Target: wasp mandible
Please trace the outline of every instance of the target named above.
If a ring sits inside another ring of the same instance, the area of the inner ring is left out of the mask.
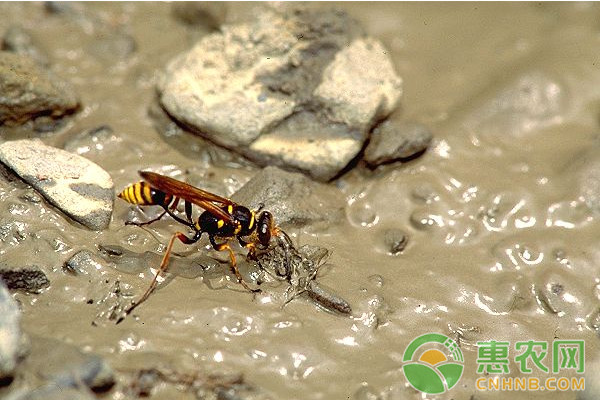
[[[139,171],[140,176],[145,180],[125,187],[118,197],[132,204],[143,206],[157,205],[164,209],[163,213],[150,221],[132,224],[139,225],[147,225],[160,219],[167,214],[180,223],[184,224],[192,230],[194,236],[188,236],[181,232],[175,232],[169,242],[158,270],[150,286],[138,301],[134,303],[125,311],[126,315],[148,298],[156,287],[158,277],[167,270],[168,262],[175,239],[185,244],[192,244],[200,240],[203,233],[207,233],[212,247],[218,251],[228,251],[232,270],[241,286],[252,292],[260,292],[260,289],[251,289],[243,279],[238,269],[235,255],[230,246],[231,241],[237,239],[240,245],[248,249],[248,258],[255,258],[256,248],[265,249],[269,246],[271,238],[283,232],[275,224],[272,213],[265,210],[252,211],[246,207],[237,204],[231,200],[203,190],[181,181],[157,173],[146,171]],[[192,205],[196,205],[206,210],[194,221],[192,216]],[[174,213],[181,199],[184,201],[185,219]]]

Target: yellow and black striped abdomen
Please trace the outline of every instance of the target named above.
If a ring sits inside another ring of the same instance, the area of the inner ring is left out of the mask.
[[[153,188],[147,183],[142,181],[128,186],[117,196],[132,204],[141,205],[159,205],[168,207],[172,200],[172,195],[163,192]]]

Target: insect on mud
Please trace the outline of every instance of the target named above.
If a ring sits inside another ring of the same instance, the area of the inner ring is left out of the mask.
[[[180,223],[186,226],[192,231],[193,235],[189,236],[181,232],[175,232],[169,242],[158,270],[150,286],[138,301],[133,302],[129,308],[124,311],[126,316],[148,298],[156,287],[158,277],[167,270],[169,257],[176,238],[184,244],[192,244],[201,239],[203,233],[207,233],[212,247],[218,251],[228,251],[232,270],[241,286],[252,292],[260,292],[260,289],[251,289],[244,280],[238,269],[235,255],[229,243],[237,239],[240,245],[248,249],[248,258],[256,259],[256,249],[267,249],[272,237],[282,235],[289,241],[289,236],[275,225],[273,215],[268,211],[262,210],[253,211],[228,199],[166,176],[148,171],[139,171],[140,176],[145,180],[126,187],[118,196],[129,203],[142,206],[158,205],[165,210],[157,217],[149,221],[138,223],[129,222],[137,226],[147,225],[160,219],[167,214]],[[192,205],[196,205],[205,210],[195,221],[192,217]],[[174,213],[181,199],[184,201],[185,219]]]

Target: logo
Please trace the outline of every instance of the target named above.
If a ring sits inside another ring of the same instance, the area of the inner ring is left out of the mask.
[[[414,388],[424,393],[431,394],[441,394],[453,388],[458,382],[462,375],[464,367],[464,362],[463,355],[456,342],[448,337],[444,335],[436,333],[429,333],[418,337],[411,341],[405,351],[403,358],[403,370],[407,380]]]

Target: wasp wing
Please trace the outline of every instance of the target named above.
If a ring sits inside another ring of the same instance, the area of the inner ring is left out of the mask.
[[[235,203],[229,199],[217,195],[203,190],[181,181],[156,173],[148,171],[139,171],[140,176],[153,187],[159,190],[173,195],[197,205],[219,218],[229,223],[233,222],[232,216],[219,207],[215,202],[222,206],[227,205],[235,205]]]

